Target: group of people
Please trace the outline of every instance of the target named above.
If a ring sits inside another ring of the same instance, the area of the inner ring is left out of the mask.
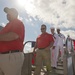
[[[57,63],[59,55],[61,54],[60,60],[63,60],[64,51],[64,47],[63,47],[65,39],[65,37],[61,32],[60,34],[60,30],[61,29],[57,28],[57,34],[55,33],[55,29],[53,28],[51,28],[51,32],[53,36],[54,40],[55,41],[53,46],[51,50],[52,53],[51,54],[52,64],[51,64],[53,68],[57,68]]]
[[[71,49],[71,46],[69,46],[71,43],[69,43],[69,45],[68,44],[68,43],[71,39],[68,35],[68,37],[65,41],[65,36],[60,32],[60,28],[57,28],[56,32],[57,30],[57,33],[55,33],[55,28],[54,27],[50,28],[51,34],[47,33],[46,30],[47,28],[45,24],[42,24],[41,27],[41,34],[37,37],[35,46],[33,51],[34,55],[36,51],[36,60],[35,64],[36,66],[35,70],[34,75],[40,75],[40,73],[43,63],[46,65],[47,73],[47,75],[50,75],[53,67],[53,69],[56,69],[57,67],[57,62],[58,60],[63,61],[64,51],[64,45],[65,45],[65,46],[70,53]],[[65,43],[66,40],[66,45],[64,43]],[[60,54],[60,59],[59,57]]]
[[[6,7],[5,6],[4,11],[7,15],[7,20],[9,21],[6,25],[0,32],[0,75],[21,75],[21,71],[23,64],[24,58],[23,49],[24,45],[23,44],[25,32],[25,28],[23,22],[18,19],[18,13],[16,9],[14,8],[10,8]],[[51,71],[50,73],[51,69],[51,65],[53,68],[57,68],[57,64],[59,52],[60,49],[61,53],[61,60],[63,59],[64,51],[63,45],[63,41],[65,38],[65,36],[64,35],[60,33],[60,29],[58,27],[57,31],[57,35],[55,32],[55,29],[53,28],[50,29],[52,34],[47,33],[46,30],[47,29],[46,25],[42,24],[44,25],[41,25],[41,30],[42,34],[37,37],[35,46],[33,52],[34,54],[36,50],[36,68],[34,74],[35,75],[40,75],[41,68],[43,64],[43,60],[45,64],[47,69],[47,75],[50,75]]]

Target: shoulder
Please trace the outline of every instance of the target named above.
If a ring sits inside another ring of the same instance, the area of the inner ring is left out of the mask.
[[[47,33],[49,34],[47,34],[49,38],[52,38],[53,36],[54,35]]]
[[[54,36],[58,36],[59,35],[55,33]]]
[[[14,23],[23,24],[23,22],[21,20],[17,19],[16,19],[12,22]]]
[[[23,24],[23,22],[21,20],[17,19],[17,22],[21,24]]]
[[[41,37],[41,34],[37,36],[37,39]]]
[[[25,26],[21,20],[17,19],[13,22],[16,23],[14,25],[18,27],[24,28]]]
[[[62,36],[65,37],[65,35],[61,33]]]
[[[48,33],[48,35],[47,33],[48,37],[51,37],[49,38],[53,37],[53,35]]]
[[[65,35],[61,33],[60,33],[63,37]]]
[[[46,33],[46,35],[52,36],[52,34]]]

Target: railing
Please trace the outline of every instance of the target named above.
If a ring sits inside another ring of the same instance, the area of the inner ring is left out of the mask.
[[[22,74],[20,75],[31,75],[32,69],[31,65],[32,67],[32,59],[33,55],[32,52],[27,52],[29,53],[24,53],[24,61],[22,69]],[[27,43],[31,43],[31,48],[34,47],[35,43],[35,41],[27,41],[26,43],[25,41],[24,48]]]
[[[65,50],[65,52],[63,60],[64,74],[65,75],[75,75],[75,54],[73,50],[70,55],[69,53],[68,55],[66,48],[64,48]],[[32,64],[32,59],[33,55],[32,52],[27,52],[29,53],[24,53],[24,57],[25,57],[22,69],[22,74],[20,75],[31,75],[32,73],[31,74],[32,70],[32,66],[31,68]],[[27,41],[26,43],[25,41],[24,47],[27,43],[31,43],[31,47],[34,47],[35,43],[35,41]]]

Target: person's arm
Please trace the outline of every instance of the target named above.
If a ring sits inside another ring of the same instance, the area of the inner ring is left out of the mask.
[[[49,42],[50,40],[50,45],[44,49],[49,50],[52,46],[53,48],[54,40],[52,35],[51,34],[49,38],[50,38]]]
[[[63,47],[65,44],[66,40],[64,35],[62,34],[61,33],[61,37],[63,41]]]
[[[12,41],[18,39],[19,37],[16,33],[12,32],[8,32],[10,33],[0,34],[0,41]]]
[[[53,48],[54,41],[52,41],[49,46],[44,49],[49,50],[52,46]]]
[[[52,49],[56,49],[55,48],[57,45],[58,40],[58,36],[59,35],[55,34],[55,38],[54,43]]]
[[[37,44],[36,42],[33,50],[34,53],[36,48],[37,48]]]

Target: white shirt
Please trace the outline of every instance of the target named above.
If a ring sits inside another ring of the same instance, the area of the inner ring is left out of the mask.
[[[58,34],[54,33],[53,37],[54,39],[54,45],[52,46],[57,46],[58,40]]]
[[[67,47],[72,48],[72,40],[67,39]]]
[[[71,49],[71,41],[68,41],[67,43],[67,47],[70,47]]]
[[[58,41],[57,45],[62,46],[63,46],[65,40],[65,36],[64,35],[60,33],[59,35],[58,33]]]

